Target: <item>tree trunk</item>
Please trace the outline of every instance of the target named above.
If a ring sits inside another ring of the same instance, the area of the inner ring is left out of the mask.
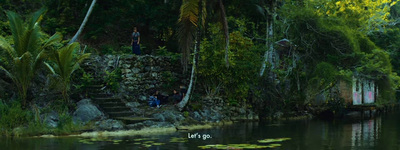
[[[201,34],[202,20],[203,18],[201,17],[203,12],[202,10],[203,10],[202,0],[199,0],[199,13],[198,17],[199,17],[198,21],[197,32],[197,36],[195,39],[196,43],[194,49],[193,63],[192,68],[190,80],[189,86],[187,92],[185,96],[180,103],[177,104],[179,111],[182,111],[187,104],[189,100],[193,87],[194,89],[195,79],[194,81],[195,76],[195,72],[197,65],[198,62],[197,61],[199,58],[198,49],[200,48]]]
[[[276,12],[275,1],[274,1],[271,7],[272,7],[273,11],[271,15],[270,14],[271,19],[268,19],[267,17],[266,26],[266,44],[265,42],[266,50],[264,56],[264,61],[262,62],[262,66],[260,72],[260,76],[264,76],[263,75],[265,71],[266,65],[267,60],[272,66],[273,69],[275,66],[275,65],[273,61],[274,50],[273,45],[273,26],[275,22]]]
[[[191,76],[189,86],[187,92],[185,96],[180,103],[177,104],[178,109],[180,110],[178,111],[182,111],[184,107],[185,107],[189,100],[191,93],[194,83],[195,70],[197,66],[196,64],[197,64],[196,56],[197,54],[197,42],[194,48],[193,64],[192,67]]]
[[[266,44],[265,42],[266,50],[264,56],[264,62],[263,60],[261,69],[260,73],[260,76],[264,76],[263,75],[265,71],[266,66],[266,62],[268,62],[272,64],[273,66],[273,60],[272,62],[273,54],[273,43],[271,38],[273,37],[273,23],[270,23],[270,21],[267,21],[266,26]]]
[[[90,6],[84,19],[79,29],[74,36],[70,41],[69,44],[70,44],[76,41],[79,36],[83,30],[85,25],[86,25],[86,24],[91,13],[96,2],[96,0],[93,0]]]
[[[229,36],[228,23],[227,21],[225,9],[223,4],[222,0],[219,0],[219,4],[221,11],[221,17],[223,25],[224,32],[225,38],[225,57],[226,67],[229,67],[230,66],[229,61]]]

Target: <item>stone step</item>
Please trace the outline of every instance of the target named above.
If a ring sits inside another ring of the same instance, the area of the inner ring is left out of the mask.
[[[157,120],[153,118],[139,117],[115,117],[114,119],[120,120],[121,121],[125,123],[126,124],[132,124],[144,121],[151,120]]]
[[[122,117],[127,117],[135,115],[135,113],[131,111],[120,111],[118,112],[107,112],[107,113],[111,118]]]
[[[126,104],[120,101],[121,102],[99,102],[98,104],[101,108],[108,107],[125,107],[126,105]]]
[[[107,112],[111,112],[126,111],[130,111],[132,110],[128,107],[124,106],[119,106],[115,107],[102,107],[103,110]]]
[[[102,84],[97,84],[93,85],[87,85],[86,88],[90,88],[99,89],[103,88],[105,86]]]
[[[90,95],[94,98],[91,99],[96,102],[121,102],[121,99],[120,98],[106,97],[95,97],[94,95]]]
[[[90,92],[86,94],[93,98],[100,98],[113,96],[111,94],[103,93],[94,93]]]
[[[97,96],[98,95],[106,95],[107,93],[107,91],[106,90],[94,89],[89,89],[85,91],[88,93],[90,93],[90,96],[101,97],[103,96]],[[108,95],[107,97],[109,97]],[[107,96],[104,96],[105,97]]]
[[[102,90],[99,88],[88,88],[85,90],[89,93],[104,93],[105,91],[106,90]]]

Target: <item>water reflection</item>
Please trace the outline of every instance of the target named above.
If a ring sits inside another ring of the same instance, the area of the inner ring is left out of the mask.
[[[354,123],[351,125],[352,129],[351,142],[352,149],[358,149],[364,147],[374,147],[375,145],[376,140],[380,139],[379,138],[379,131],[381,127],[381,117],[377,117],[377,118],[369,120],[363,121],[360,123]]]
[[[35,149],[39,150],[46,149],[87,149],[91,150],[102,149],[139,149],[162,150],[166,149],[183,150],[187,150],[198,149],[198,146],[210,144],[258,144],[257,140],[269,138],[277,138],[288,137],[293,139],[282,142],[282,147],[277,149],[290,150],[319,150],[330,149],[365,150],[400,149],[400,118],[396,115],[384,116],[368,120],[340,120],[326,121],[314,120],[292,121],[287,121],[263,123],[239,123],[231,126],[219,127],[211,129],[182,132],[176,132],[165,135],[139,136],[115,137],[111,137],[112,140],[124,140],[121,143],[116,145],[112,142],[94,142],[94,144],[87,144],[79,142],[80,138],[76,137],[47,139],[39,138],[3,139],[0,139],[0,149]],[[188,138],[188,132],[192,133],[209,134],[214,138],[205,140],[201,139],[190,139],[184,143],[171,143],[170,138]],[[155,142],[165,143],[165,145],[146,148],[136,144],[134,140],[138,138],[156,138]]]

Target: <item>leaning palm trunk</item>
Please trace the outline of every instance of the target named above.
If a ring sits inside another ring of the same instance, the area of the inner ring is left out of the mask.
[[[187,92],[185,96],[180,103],[177,104],[178,109],[181,111],[182,111],[184,107],[185,107],[189,100],[194,83],[195,69],[196,71],[197,63],[197,59],[196,61],[197,57],[196,58],[197,54],[197,44],[195,44],[194,51],[193,59],[193,63],[191,73],[190,81],[189,86]]]
[[[86,24],[91,13],[96,2],[96,0],[93,0],[85,17],[79,29],[75,35],[74,36],[69,43],[70,44],[76,41],[79,36],[83,30],[85,25],[86,25]]]
[[[197,52],[200,47],[201,34],[201,30],[200,27],[204,26],[204,20],[206,16],[203,14],[203,10],[205,5],[202,3],[206,1],[200,0],[186,0],[188,1],[183,1],[183,3],[181,7],[181,15],[179,21],[179,22],[183,24],[188,26],[182,26],[186,28],[180,28],[183,29],[191,29],[192,25],[193,27],[194,25],[197,32],[195,39],[196,42],[194,46],[194,53],[193,60],[192,69],[189,86],[187,92],[185,96],[181,102],[177,104],[177,107],[181,112],[183,109],[187,104],[189,100],[190,96],[195,84],[195,72],[197,65],[197,61],[199,57],[198,52]],[[190,52],[190,46],[192,42],[191,40],[193,34],[191,33],[195,30],[182,30],[181,33],[180,40],[182,45],[185,50]],[[181,39],[186,37],[190,37],[186,39]]]

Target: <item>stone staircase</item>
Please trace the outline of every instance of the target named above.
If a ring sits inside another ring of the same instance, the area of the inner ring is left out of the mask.
[[[103,111],[109,118],[122,121],[126,124],[130,124],[139,122],[147,120],[153,120],[152,118],[138,117],[135,116],[135,112],[134,112],[128,107],[126,105],[120,98],[115,97],[111,94],[106,93],[106,90],[104,90],[105,86],[102,84],[97,84],[95,85],[90,85],[86,87],[86,90],[87,96],[91,98],[93,102],[97,104],[99,107],[99,109]]]
[[[109,118],[122,121],[126,124],[131,124],[147,120],[154,120],[153,118],[137,117],[134,112],[130,108],[126,106],[125,102],[122,101],[121,98],[115,97],[113,93],[107,92],[105,84],[102,77],[105,74],[101,74],[102,70],[107,69],[105,66],[110,66],[110,64],[106,65],[101,64],[102,58],[92,57],[85,60],[81,66],[85,71],[85,72],[89,73],[94,77],[94,81],[91,82],[92,85],[89,85],[85,87],[86,97],[91,98],[93,103],[97,104],[98,108],[106,114]],[[112,64],[113,68],[118,67],[118,60]]]

